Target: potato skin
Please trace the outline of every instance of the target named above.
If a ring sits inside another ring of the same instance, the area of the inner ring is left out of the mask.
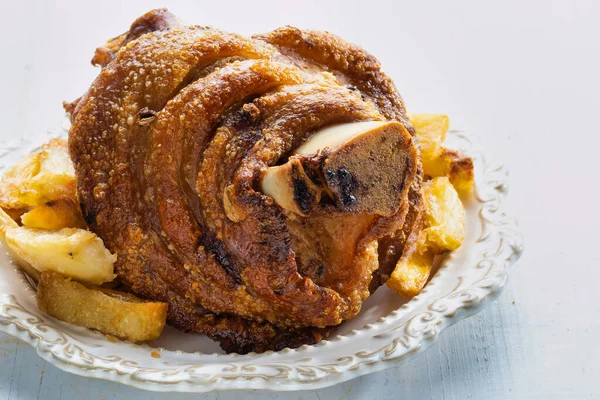
[[[52,271],[43,271],[38,285],[37,298],[37,305],[40,310],[60,320],[77,325],[99,330],[104,333],[135,342],[155,340],[159,337],[165,325],[168,307],[167,303],[145,301],[127,293],[106,290],[104,291],[88,288],[83,285]]]

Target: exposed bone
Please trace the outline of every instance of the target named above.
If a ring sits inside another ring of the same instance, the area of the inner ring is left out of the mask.
[[[325,149],[333,149],[340,146],[350,140],[362,135],[367,135],[374,132],[378,128],[394,123],[386,121],[367,121],[363,122],[346,123],[330,126],[322,129],[316,132],[304,143],[295,150],[295,154],[306,155],[313,154]]]
[[[349,213],[363,213],[390,216],[397,212],[403,197],[406,193],[406,182],[414,177],[418,155],[409,134],[401,123],[393,121],[370,121],[340,124],[319,130],[300,146],[284,165],[268,168],[262,180],[262,189],[264,194],[271,197],[281,207],[300,215],[306,215],[318,205],[324,194],[330,198],[338,211]]]
[[[305,215],[313,209],[314,209],[321,199],[322,189],[313,182],[307,175],[299,159],[295,158],[283,165],[269,168],[262,180],[262,187],[263,193],[271,197],[283,208],[301,215]]]

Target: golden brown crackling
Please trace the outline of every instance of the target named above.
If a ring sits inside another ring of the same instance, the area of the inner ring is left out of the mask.
[[[296,316],[309,316],[313,318],[312,325],[320,326],[336,324],[358,312],[357,303],[363,300],[364,287],[369,283],[359,279],[355,282],[348,280],[345,285],[348,292],[361,293],[350,298],[339,298],[339,294],[327,287],[319,289],[311,280],[298,274],[285,217],[278,206],[272,204],[249,183],[255,182],[265,168],[278,160],[311,132],[323,126],[338,122],[382,118],[371,104],[362,100],[359,96],[343,87],[332,87],[316,85],[301,85],[285,88],[272,94],[257,99],[255,103],[264,119],[262,131],[264,135],[247,154],[233,179],[235,190],[235,202],[245,209],[246,219],[233,225],[223,219],[225,227],[224,241],[234,249],[231,253],[243,260],[247,254],[252,254],[252,265],[247,266],[242,275],[253,291],[266,297],[281,310],[291,309]],[[368,269],[355,275],[370,277],[370,266],[360,260],[354,265],[344,265],[350,268]],[[361,243],[361,248],[357,249],[357,255],[365,252],[366,244]],[[317,314],[323,309],[328,311],[326,316]],[[353,289],[355,283],[363,288]],[[260,231],[260,236],[249,234]],[[370,257],[364,253],[364,259]]]
[[[259,94],[271,87],[299,80],[298,73],[291,68],[284,66],[269,67],[262,61],[249,60],[231,64],[188,86],[160,112],[150,135],[149,148],[153,149],[147,160],[145,171],[147,184],[154,190],[153,205],[160,221],[157,227],[165,237],[196,280],[198,287],[197,293],[203,305],[217,313],[227,312],[247,317],[259,317],[263,315],[272,322],[278,322],[277,315],[270,311],[269,304],[249,295],[243,287],[238,287],[224,268],[213,261],[209,252],[211,244],[205,241],[206,230],[200,225],[189,206],[181,186],[182,176],[187,171],[181,171],[184,151],[202,155],[212,134],[213,127],[227,108],[248,96]],[[204,280],[215,280],[215,285],[205,284]],[[198,250],[198,243],[203,244],[203,249]],[[235,260],[227,260],[228,264]]]
[[[104,196],[111,205],[105,208],[107,212],[106,218],[102,210],[91,210],[101,230],[103,228],[120,230],[127,224],[141,224],[136,219],[137,202],[131,195],[136,192],[132,187],[131,171],[129,163],[130,147],[126,144],[135,141],[136,134],[144,135],[141,128],[131,121],[136,118],[136,111],[144,106],[153,109],[160,109],[160,103],[165,103],[189,72],[199,61],[191,56],[184,68],[175,72],[176,62],[170,64],[175,76],[170,80],[166,80],[164,76],[154,77],[167,85],[162,93],[156,93],[150,98],[144,94],[145,82],[149,82],[153,79],[152,70],[148,71],[150,76],[139,77],[140,70],[133,65],[136,57],[127,52],[122,53],[124,60],[117,64],[107,67],[96,82],[101,96],[106,96],[107,92],[111,92],[112,86],[120,86],[122,93],[115,93],[126,106],[115,110],[119,113],[112,119],[118,121],[107,133],[103,130],[97,134],[101,138],[94,145],[91,156],[96,155],[103,160],[95,160],[95,188],[82,191],[84,204],[95,192],[100,201],[94,202],[95,207],[104,207]],[[216,41],[219,37],[224,40],[223,49],[230,52],[232,48],[250,49],[256,53],[261,48],[256,48],[243,39],[230,37],[219,33],[204,31],[208,37]],[[188,45],[205,52],[204,58],[219,56],[221,53],[212,54],[215,50],[213,45],[182,40],[179,36],[168,33],[159,35],[169,42],[173,42],[180,46]],[[71,132],[71,144],[77,143],[79,129],[85,132],[89,140],[90,133],[94,130],[84,126],[87,121],[76,121],[74,128]],[[105,108],[113,110],[110,106],[102,104],[100,99],[88,102],[99,111]],[[114,155],[116,163],[114,167],[106,160],[110,155],[112,148],[121,152]],[[161,64],[164,53],[159,49],[157,53],[150,52],[151,57],[157,58],[156,62]],[[103,116],[104,126],[96,124],[96,131],[106,127],[111,121],[111,116]],[[141,45],[137,40],[130,51],[135,53]],[[108,138],[116,130],[111,140],[120,142],[118,146],[111,145]],[[105,182],[96,182],[105,177],[100,174],[113,175]],[[93,116],[88,118],[90,123],[97,119]],[[95,94],[94,85],[90,91],[91,96]],[[149,42],[153,46],[156,40]],[[104,79],[110,82],[98,82]],[[120,70],[112,71],[119,66]],[[100,147],[106,143],[106,148]],[[172,40],[168,36],[175,36]],[[143,55],[148,56],[146,50]],[[128,77],[118,79],[124,75]],[[108,104],[110,99],[105,99]],[[83,157],[89,157],[85,153]],[[88,171],[92,168],[82,170]],[[168,47],[176,46],[172,44]]]
[[[167,30],[178,27],[184,28],[184,24],[165,8],[151,10],[141,16],[132,23],[128,31],[118,36],[108,40],[104,45],[97,48],[91,62],[95,66],[105,67],[116,58],[118,51],[131,41],[135,40],[148,33],[156,31]],[[63,107],[72,121],[80,110],[81,98],[87,96],[87,92],[85,95],[71,102],[63,101]]]
[[[404,103],[393,81],[381,71],[381,65],[375,57],[356,45],[349,43],[335,35],[327,32],[308,30],[302,30],[290,26],[286,26],[265,34],[253,36],[255,38],[270,43],[276,46],[296,64],[320,70],[330,71],[339,79],[341,83],[348,86],[373,102],[381,113],[388,119],[400,121],[410,133],[415,132],[408,120]]]
[[[169,322],[178,328],[204,333],[221,342],[227,351],[259,351],[316,342],[331,328],[315,328],[335,325],[357,313],[368,294],[371,275],[378,267],[377,240],[402,227],[410,203],[406,202],[390,217],[362,217],[363,228],[343,250],[355,255],[329,261],[328,269],[320,274],[305,261],[290,233],[287,216],[258,190],[257,181],[263,169],[284,159],[316,129],[331,123],[402,118],[404,107],[374,58],[335,37],[309,32],[308,36],[317,37],[328,60],[316,60],[314,53],[301,59],[295,52],[278,53],[274,46],[208,28],[181,27],[163,31],[147,32],[126,44],[106,67],[77,106],[70,135],[70,151],[76,167],[82,208],[91,226],[119,257],[115,270],[127,285],[140,296],[169,302]],[[338,63],[335,53],[363,57],[359,68]],[[420,180],[416,173],[408,198],[414,203]],[[319,230],[329,223],[317,217],[309,222]],[[336,76],[315,72],[328,69]],[[152,117],[140,122],[141,114]],[[322,250],[319,257],[330,251]]]
[[[368,97],[373,101],[377,108],[386,118],[400,121],[410,133],[414,135],[414,129],[408,120],[404,103],[393,81],[381,71],[381,67],[378,61],[370,54],[359,47],[349,43],[338,37],[327,32],[311,31],[302,30],[288,26],[276,30],[267,34],[255,35],[254,38],[268,42],[276,46],[296,64],[301,67],[318,71],[323,68],[334,73],[339,80],[364,97]],[[418,159],[419,166],[418,171],[409,189],[410,215],[414,215],[420,199],[420,187],[423,173],[421,168],[419,154]],[[395,253],[392,259],[400,256],[403,246],[402,242],[389,239],[402,234],[398,231],[390,236],[384,236],[381,243],[386,242],[379,250],[381,257],[390,252]],[[375,272],[376,279],[371,286],[373,291],[386,280],[390,273]],[[404,231],[412,226],[410,220],[405,224]],[[394,263],[382,262],[387,266],[393,270]],[[389,246],[394,247],[389,250],[384,250]]]
[[[175,27],[182,26],[181,22],[171,13],[166,8],[152,10],[141,16],[132,23],[128,31],[114,38],[108,40],[105,45],[96,49],[95,54],[91,62],[94,65],[104,67],[113,60],[120,49],[128,43],[148,33],[161,30],[167,30]]]
[[[205,334],[215,340],[222,341],[228,350],[243,353],[251,351],[262,351],[278,347],[287,346],[286,342],[295,330],[284,329],[275,327],[269,324],[245,320],[231,315],[218,316],[194,302],[182,296],[173,288],[172,284],[165,281],[162,276],[157,275],[155,270],[131,268],[124,273],[128,276],[128,281],[133,283],[132,290],[141,296],[169,303],[168,318],[168,323],[184,331],[191,331]],[[135,266],[141,264],[135,259],[147,252],[141,247],[138,252],[132,252],[121,255],[125,258],[124,266]],[[318,336],[310,335],[311,329],[306,329],[303,337],[306,343],[315,343]],[[129,239],[134,243],[138,239],[135,235]],[[168,265],[164,265],[166,274],[170,272]],[[316,331],[314,335],[323,335]]]
[[[187,64],[178,59],[185,68],[175,69],[177,62],[170,63],[174,76],[167,80],[162,76],[158,77],[165,85],[162,91],[146,97],[141,83],[149,82],[154,76],[139,77],[140,70],[135,66],[135,53],[143,45],[138,42],[131,43],[131,52],[121,53],[123,60],[106,68],[92,87],[82,112],[82,117],[76,120],[70,134],[71,147],[75,152],[74,161],[84,167],[78,168],[81,199],[88,218],[99,232],[116,232],[104,235],[121,254],[135,253],[141,248],[148,248],[155,259],[147,260],[136,259],[136,264],[124,265],[126,257],[121,257],[116,269],[123,271],[124,280],[133,275],[128,272],[138,268],[153,269],[145,264],[149,261],[156,265],[156,270],[173,284],[180,282],[192,288],[183,268],[173,268],[179,263],[168,255],[160,241],[154,236],[145,231],[137,212],[138,205],[134,196],[135,190],[132,184],[131,171],[128,156],[136,135],[144,136],[143,130],[130,120],[136,117],[136,111],[144,106],[158,110],[174,93],[187,74],[200,62],[202,57],[189,57]],[[257,53],[261,48],[249,44],[247,40],[225,36],[224,50],[230,52],[237,46],[244,51]],[[204,58],[209,58],[215,49],[214,44],[207,45],[183,40],[177,35],[160,33],[161,38],[181,46],[185,44],[210,50],[205,52]],[[124,231],[136,232],[140,242],[132,247],[129,239],[120,240]],[[156,63],[163,63],[160,45],[157,53],[152,53]],[[112,108],[115,102],[110,98],[110,93],[126,106]],[[212,32],[203,32],[216,41],[223,35]],[[89,146],[85,152],[78,152],[78,146]],[[97,116],[105,109],[110,110],[108,115]],[[92,171],[94,176],[84,176]],[[133,148],[133,153],[141,150]],[[115,141],[121,145],[115,147]]]

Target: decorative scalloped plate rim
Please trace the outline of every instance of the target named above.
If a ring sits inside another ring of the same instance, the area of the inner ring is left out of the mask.
[[[476,188],[473,198],[467,202],[467,237],[462,247],[445,258],[438,271],[422,293],[384,316],[371,315],[367,309],[355,318],[365,326],[314,345],[260,354],[236,355],[192,353],[159,349],[161,358],[152,358],[149,345],[137,345],[123,341],[113,343],[97,332],[63,323],[41,313],[35,306],[35,292],[26,278],[10,261],[4,252],[0,255],[0,331],[16,337],[31,345],[43,359],[64,370],[78,375],[114,381],[148,390],[159,391],[202,392],[235,389],[262,389],[276,391],[308,390],[329,386],[396,365],[411,358],[429,347],[440,332],[462,319],[474,315],[499,295],[506,281],[508,269],[522,254],[522,238],[515,221],[503,214],[502,203],[507,187],[507,173],[502,164],[491,162],[473,137],[458,131],[450,131],[448,137],[449,146],[472,156],[475,164]],[[0,147],[0,170],[51,137],[66,136],[69,123],[65,123],[41,135],[19,138]]]

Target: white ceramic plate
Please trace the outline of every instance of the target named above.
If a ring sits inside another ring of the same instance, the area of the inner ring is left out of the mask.
[[[116,343],[109,341],[101,333],[61,322],[41,313],[35,305],[35,292],[27,279],[10,261],[4,252],[0,252],[0,330],[19,338],[34,347],[42,358],[62,369],[79,375],[115,381],[149,390],[164,391],[201,392],[230,389],[266,389],[280,391],[313,389],[328,386],[395,365],[428,348],[442,330],[479,311],[499,294],[506,280],[508,267],[517,260],[522,251],[522,239],[515,222],[503,213],[502,202],[507,185],[507,173],[501,164],[492,163],[470,136],[453,130],[449,135],[448,147],[458,149],[472,156],[475,162],[476,194],[467,204],[467,237],[462,247],[445,258],[436,274],[421,294],[407,302],[385,287],[380,288],[364,305],[360,315],[344,324],[333,337],[316,345],[261,354],[225,355],[213,341],[202,336],[185,334],[168,327],[159,340],[147,345],[137,345],[122,341]],[[66,136],[67,123],[39,136],[18,139],[0,148],[0,170],[53,136]],[[154,349],[160,354],[160,359],[151,356]]]

